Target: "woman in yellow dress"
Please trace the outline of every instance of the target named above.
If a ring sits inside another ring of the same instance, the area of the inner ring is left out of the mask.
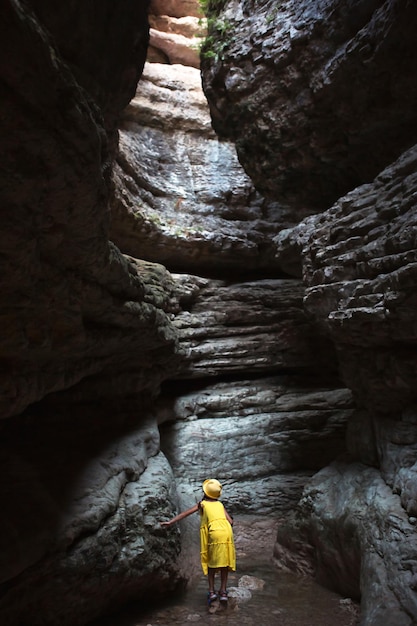
[[[202,485],[204,496],[202,500],[191,508],[179,514],[167,522],[161,522],[161,526],[169,526],[198,511],[200,512],[200,523],[201,563],[204,574],[208,576],[208,584],[209,588],[208,599],[209,604],[219,596],[220,601],[227,601],[227,588],[228,571],[236,571],[236,561],[233,532],[233,521],[223,505],[218,499],[222,491],[222,486],[217,479],[206,479]],[[215,591],[215,572],[220,569],[220,586],[219,595]]]

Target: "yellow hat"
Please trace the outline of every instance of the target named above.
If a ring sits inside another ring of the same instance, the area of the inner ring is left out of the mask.
[[[222,486],[218,480],[214,479],[208,479],[204,481],[202,487],[204,492],[207,497],[214,499],[216,499],[220,497],[222,490]]]

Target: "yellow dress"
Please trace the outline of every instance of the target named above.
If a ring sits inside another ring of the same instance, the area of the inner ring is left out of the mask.
[[[231,571],[236,571],[236,562],[234,540],[232,527],[226,517],[223,504],[219,501],[202,500],[200,503],[200,510],[201,516],[200,523],[201,563],[204,574],[208,575],[208,568],[216,569],[223,567],[228,567]]]

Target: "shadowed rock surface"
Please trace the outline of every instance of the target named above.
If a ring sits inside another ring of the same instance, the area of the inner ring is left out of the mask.
[[[413,148],[381,173],[373,183],[358,188],[339,200],[329,211],[309,218],[295,229],[277,236],[278,255],[290,256],[290,250],[297,255],[302,249],[303,276],[306,287],[304,305],[323,326],[337,347],[344,379],[353,390],[359,403],[375,413],[397,413],[416,401],[415,317],[417,294],[412,286],[416,285],[417,267],[416,235],[417,231],[416,203],[417,191],[417,149]]]
[[[1,72],[3,77],[1,181],[2,191],[2,341],[1,410],[3,417],[18,413],[50,392],[70,387],[87,377],[102,375],[111,382],[117,372],[135,368],[139,379],[150,358],[145,352],[158,351],[165,362],[174,353],[176,336],[168,317],[169,295],[147,283],[146,265],[142,272],[108,240],[109,212],[108,202],[112,192],[111,167],[115,146],[117,116],[131,98],[145,58],[147,42],[146,6],[134,8],[128,18],[120,5],[119,20],[112,27],[105,22],[113,6],[107,2],[101,9],[100,37],[104,40],[113,33],[115,41],[112,59],[101,60],[99,41],[84,36],[93,26],[95,16],[84,4],[77,16],[76,6],[62,14],[44,3],[32,3],[34,13],[13,2],[5,2],[2,24],[2,59]],[[83,45],[61,38],[73,27],[76,18],[81,25],[78,34]],[[153,383],[149,381],[138,385],[138,390]],[[133,18],[137,21],[136,31],[130,24]]]
[[[193,42],[201,13],[197,1],[157,0],[151,3],[152,46],[148,49],[147,3],[72,3],[58,8],[50,2],[3,0],[1,32],[1,296],[1,497],[0,622],[8,626],[82,625],[133,599],[147,601],[186,583],[198,574],[197,519],[166,532],[158,523],[200,498],[202,480],[214,474],[224,483],[229,509],[239,516],[267,516],[280,522],[275,554],[276,566],[310,574],[342,594],[361,600],[361,626],[411,626],[416,620],[416,390],[416,161],[415,4],[406,1],[240,2],[209,3],[208,38],[203,48],[203,78],[212,118],[203,95]]]
[[[371,181],[381,170],[417,141],[415,118],[417,91],[415,79],[416,49],[413,42],[417,21],[416,5],[405,0],[365,0],[354,3],[348,0],[309,2],[236,0],[223,3],[211,3],[212,7],[225,6],[218,19],[213,19],[209,42],[203,50],[203,83],[210,105],[215,129],[223,136],[234,139],[240,160],[260,192],[310,209],[323,210],[339,197],[359,184]]]
[[[350,457],[319,473],[306,488],[295,521],[281,528],[276,548],[277,564],[315,573],[324,582],[342,593],[362,598],[361,624],[415,624],[416,614],[414,602],[415,540],[415,414],[416,400],[415,267],[416,263],[415,112],[416,97],[411,39],[417,15],[415,6],[405,2],[362,2],[353,7],[349,2],[280,3],[223,3],[221,15],[213,15],[210,46],[216,53],[203,60],[203,83],[210,102],[214,126],[223,136],[235,138],[240,161],[251,175],[257,189],[268,196],[323,212],[303,220],[296,228],[282,230],[276,238],[277,257],[284,271],[302,277],[306,290],[303,304],[335,346],[341,373],[359,408],[349,419],[347,440]],[[219,21],[227,25],[227,37],[220,37]],[[408,544],[398,561],[398,545]],[[350,190],[331,207],[327,208],[337,197]],[[349,465],[349,458],[362,462]]]
[[[126,257],[108,238],[112,164],[116,150],[118,117],[133,95],[145,60],[148,40],[147,4],[127,1],[117,5],[106,1],[97,6],[75,1],[63,9],[52,3],[3,1],[2,6],[1,41],[1,178],[2,200],[1,225],[1,418],[1,453],[1,581],[0,620],[2,624],[81,624],[134,594],[150,594],[156,570],[162,587],[174,585],[178,575],[163,584],[170,567],[157,558],[149,519],[158,517],[163,509],[146,486],[150,473],[169,501],[169,467],[160,455],[158,429],[146,425],[146,398],[152,396],[164,375],[177,369],[176,332],[169,317],[172,280],[164,268]],[[160,552],[171,551],[173,563],[179,547],[163,537]],[[147,519],[141,518],[142,505],[149,510]],[[143,419],[131,419],[142,412]]]

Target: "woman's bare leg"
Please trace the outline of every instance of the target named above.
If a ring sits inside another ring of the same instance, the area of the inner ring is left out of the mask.
[[[212,568],[208,568],[208,580],[209,592],[214,592],[215,572],[216,570]]]
[[[228,567],[222,567],[224,568],[220,568],[221,579],[221,583],[220,592],[225,592],[227,587],[228,573],[229,570]]]

